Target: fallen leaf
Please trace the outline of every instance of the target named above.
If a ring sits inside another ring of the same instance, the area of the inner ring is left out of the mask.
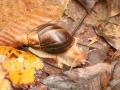
[[[43,65],[42,61],[40,61],[37,57],[33,55],[28,52],[26,52],[12,48],[12,47],[1,46],[0,49],[0,54],[3,55],[4,55],[9,59],[5,60],[1,63],[3,68],[6,72],[8,74],[6,74],[8,78],[12,83],[15,86],[27,85],[35,83],[34,80],[35,82],[35,71],[37,70],[41,70],[43,69]]]
[[[92,8],[93,8],[97,1],[98,3],[98,0],[97,0],[78,0],[83,7],[88,11],[86,12],[90,12]]]
[[[111,23],[105,22],[101,24],[101,26],[100,24],[98,28],[96,28],[96,30],[97,34],[103,37],[104,37],[104,38],[109,44],[110,45],[116,49],[116,50],[120,50],[120,25],[119,24],[117,25]]]
[[[120,0],[107,0],[108,7],[109,11],[108,10],[109,16],[114,16],[119,14],[120,12]]]

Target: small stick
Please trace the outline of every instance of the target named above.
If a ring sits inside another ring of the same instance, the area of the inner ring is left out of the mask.
[[[80,27],[87,16],[89,14],[87,13],[83,16],[82,20],[80,19],[74,29],[73,28],[72,36],[74,36],[77,31]]]
[[[90,8],[89,12],[82,3],[79,4],[85,9],[86,13],[83,17],[82,20],[80,19],[74,29],[73,30],[72,35],[73,37],[78,30],[78,28],[79,30],[81,26],[85,19],[91,12],[92,10],[93,12],[93,7],[94,7],[96,3],[94,5],[92,8]]]

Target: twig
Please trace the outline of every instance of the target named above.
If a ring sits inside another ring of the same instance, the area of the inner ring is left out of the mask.
[[[86,17],[92,12],[94,7],[96,3],[95,3],[93,7],[88,11],[82,3],[79,4],[85,9],[86,13],[83,17],[82,20],[80,19],[75,27],[72,31],[73,31],[72,34],[73,37],[79,28],[80,29],[81,26]]]
[[[82,20],[80,19],[75,27],[72,31],[73,31],[72,34],[73,37],[77,31],[80,27],[87,16],[89,14],[87,13],[83,16]]]

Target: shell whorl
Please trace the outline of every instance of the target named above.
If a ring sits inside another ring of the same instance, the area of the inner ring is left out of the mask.
[[[74,38],[67,32],[68,31],[59,26],[55,24],[51,24],[49,23],[47,24],[42,27],[38,29],[38,35],[40,46],[41,49],[46,52],[53,54],[59,54],[64,52],[68,50],[73,44]]]

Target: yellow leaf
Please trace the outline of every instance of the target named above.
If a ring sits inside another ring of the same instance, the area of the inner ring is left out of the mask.
[[[9,77],[13,84],[18,85],[20,80],[20,73],[16,71],[12,71],[9,73]]]
[[[7,58],[8,56],[8,60],[4,60],[4,62],[2,64],[3,68],[5,69],[8,74],[9,79],[13,84],[17,86],[24,85],[28,85],[34,83],[35,79],[35,70],[39,70],[43,69],[43,65],[44,66],[42,61],[41,61],[35,56],[30,53],[18,50],[13,48],[7,47],[6,48],[6,49],[3,48],[4,50],[0,47],[0,51],[2,51],[1,53],[3,52],[4,52],[5,55],[6,55]],[[8,54],[9,50],[11,50],[10,54]],[[8,52],[7,50],[8,48]],[[5,51],[5,52],[3,51],[6,50]],[[15,54],[15,58],[14,56]]]
[[[8,60],[4,62],[3,67],[4,69],[10,72],[11,71],[18,71],[19,72],[20,71],[22,66],[24,66],[22,64],[15,60]]]
[[[22,74],[20,78],[20,82],[18,83],[25,85],[33,83],[35,79],[35,75],[33,74],[35,74],[35,70],[33,69],[27,69],[29,70],[25,70]]]

